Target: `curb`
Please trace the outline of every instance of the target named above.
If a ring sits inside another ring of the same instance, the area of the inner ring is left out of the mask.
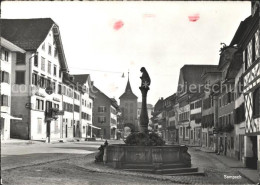
[[[257,184],[259,182],[255,182],[250,178],[239,170],[236,171],[243,177],[249,181],[254,184]],[[214,159],[218,160],[220,162],[224,165],[229,168],[233,168],[229,166],[224,162],[217,157],[213,155],[211,156],[215,158]],[[206,151],[205,153],[207,153]]]
[[[240,171],[238,169],[238,173],[243,177],[249,181],[254,184],[257,184],[259,182],[255,182],[245,175]]]

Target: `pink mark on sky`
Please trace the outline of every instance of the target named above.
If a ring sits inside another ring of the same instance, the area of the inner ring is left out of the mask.
[[[120,19],[118,22],[117,20],[114,24],[113,28],[116,30],[118,30],[122,28],[124,24]]]
[[[190,16],[188,16],[190,22],[196,22],[200,17],[198,13],[196,14],[194,14]]]

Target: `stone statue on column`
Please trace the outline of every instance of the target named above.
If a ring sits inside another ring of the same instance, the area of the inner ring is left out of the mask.
[[[144,133],[148,133],[148,125],[149,121],[147,109],[147,93],[150,88],[149,87],[151,83],[151,81],[150,77],[148,73],[144,67],[142,67],[140,71],[142,72],[141,81],[141,87],[138,88],[141,90],[142,96],[142,104],[140,118],[140,131]]]

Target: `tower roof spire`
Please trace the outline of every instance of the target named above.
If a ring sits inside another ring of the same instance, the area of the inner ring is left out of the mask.
[[[137,99],[137,97],[132,91],[129,79],[129,69],[128,71],[128,79],[127,84],[125,90],[125,91],[119,98],[119,99],[124,98],[130,98],[133,99],[131,98]]]

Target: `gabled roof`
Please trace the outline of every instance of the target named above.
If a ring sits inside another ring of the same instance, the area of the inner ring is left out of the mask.
[[[248,17],[243,21],[241,21],[239,26],[230,44],[230,46],[232,46],[236,44],[239,44],[240,41],[242,36],[246,30],[252,19],[252,16],[251,15]]]
[[[128,81],[126,86],[125,91],[119,98],[120,99],[137,99],[138,98],[132,91],[129,79],[128,77]]]
[[[2,37],[0,37],[0,42],[1,40],[0,44],[1,46],[13,52],[16,52],[25,53],[26,51],[14,44]]]
[[[74,81],[75,83],[79,83],[80,85],[84,85],[87,81],[90,75],[88,74],[76,74],[78,75],[73,75],[74,77]]]
[[[51,18],[37,18],[35,19],[0,19],[1,32],[1,36],[8,40],[14,44],[27,51],[36,51],[47,36],[51,29],[53,29],[55,42],[56,42],[57,49],[62,71],[68,71],[68,67],[65,56],[62,44],[58,26]]]
[[[154,107],[154,113],[159,112],[163,110],[163,105],[164,99],[162,98],[160,98],[156,103]]]
[[[115,98],[110,98],[112,106],[113,105],[118,111],[119,107],[119,106]]]
[[[1,35],[8,40],[20,47],[26,50],[36,50],[45,39],[51,28],[52,28],[53,24],[55,24],[53,20],[49,18],[43,18],[39,19],[1,19]]]
[[[176,93],[175,93],[171,95],[164,99],[166,100],[163,101],[167,100],[171,100],[172,101],[176,99]]]
[[[104,93],[95,86],[93,86],[93,92],[97,97],[97,93],[101,94],[102,95],[110,101],[111,105],[115,107],[117,109],[119,107],[116,100],[114,98],[110,98]]]
[[[217,66],[213,65],[184,65],[181,69],[183,75],[184,81],[188,83],[189,84],[203,84],[201,77],[201,75],[203,72],[204,71],[208,71],[215,70],[213,69]]]
[[[218,73],[222,72],[218,70],[218,65],[212,65],[212,66],[208,68],[204,68],[203,73],[202,71],[201,77],[202,77],[207,74],[210,73]]]

